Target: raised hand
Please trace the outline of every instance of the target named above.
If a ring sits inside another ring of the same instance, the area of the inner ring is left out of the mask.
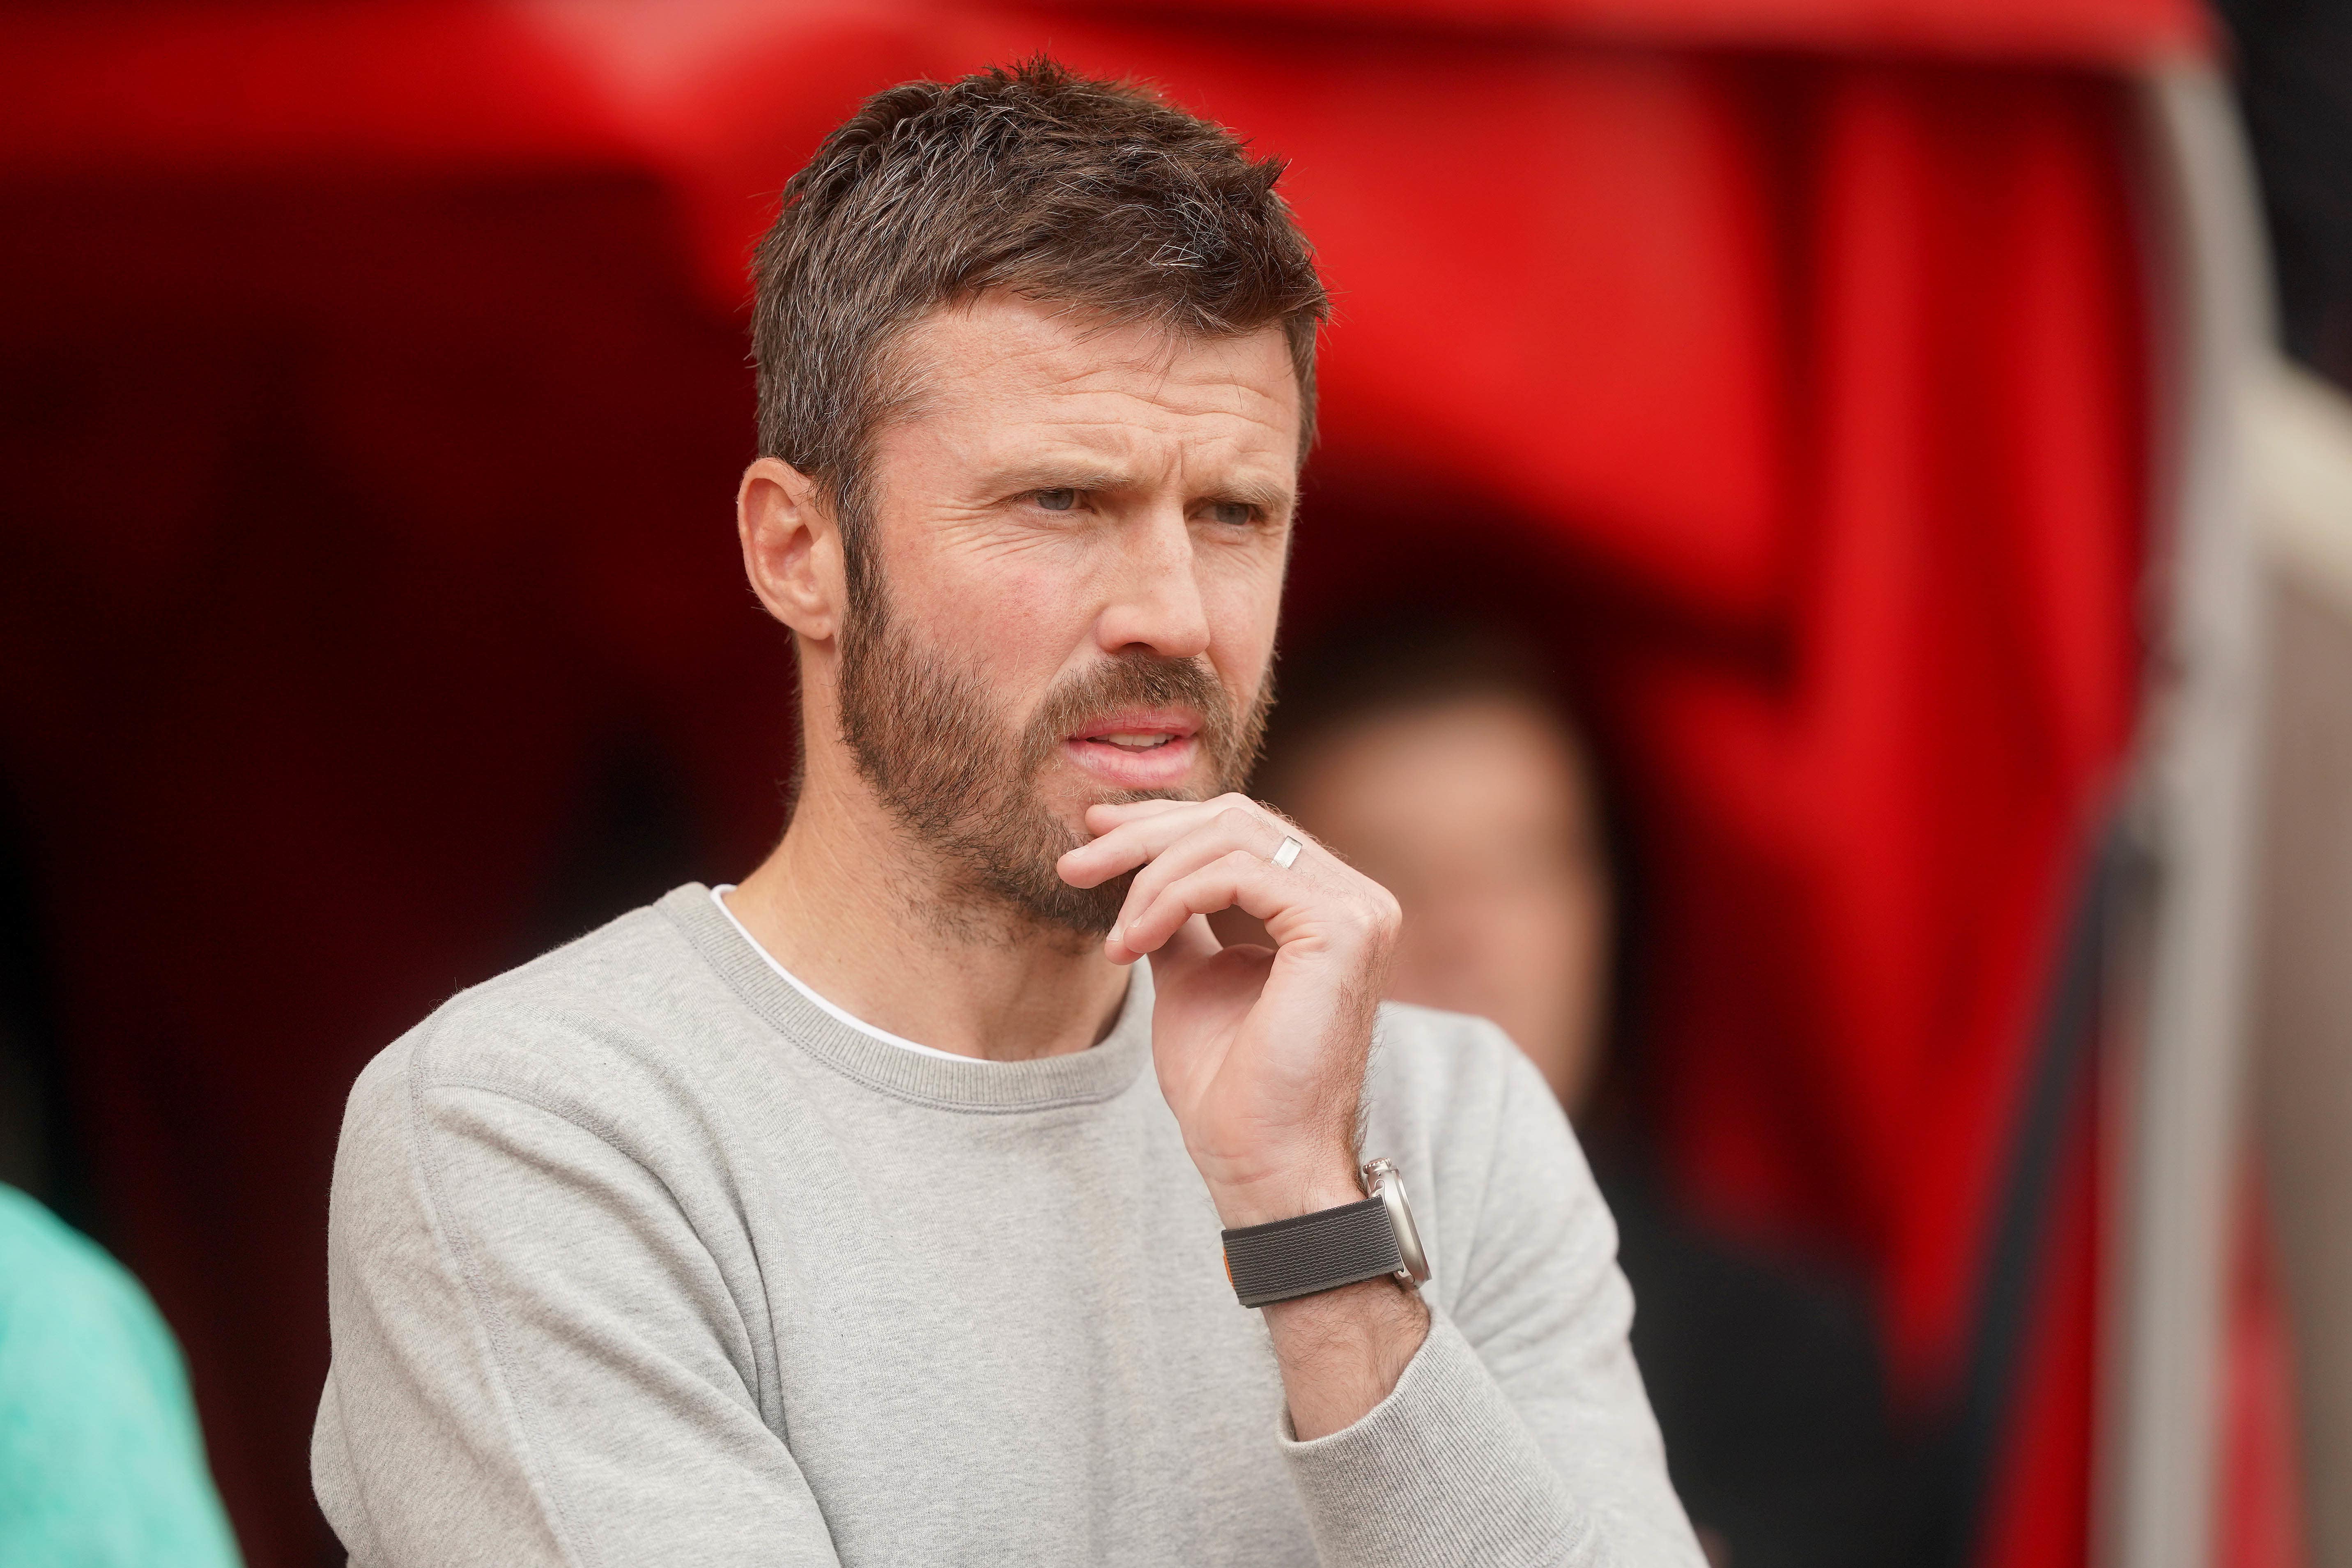
[[[1265,806],[1234,794],[1205,802],[1150,801],[1089,808],[1086,826],[1100,837],[1061,858],[1059,873],[1074,886],[1093,887],[1130,869],[1138,872],[1105,949],[1119,963],[1150,956],[1155,982],[1154,1059],[1163,1093],[1226,1226],[1240,1227],[1360,1199],[1355,1129],[1372,1026],[1401,918],[1394,898]],[[1222,947],[1204,917],[1234,906],[1259,919],[1276,945]],[[1272,860],[1286,837],[1301,842],[1297,858],[1286,868]]]

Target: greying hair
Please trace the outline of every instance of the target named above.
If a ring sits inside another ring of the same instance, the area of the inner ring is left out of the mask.
[[[753,342],[758,380],[760,449],[811,477],[841,525],[853,596],[863,589],[866,469],[876,432],[908,396],[891,351],[900,333],[931,310],[995,289],[1071,307],[1114,323],[1150,323],[1187,337],[1224,337],[1281,325],[1302,396],[1301,454],[1313,439],[1315,335],[1329,307],[1307,244],[1275,188],[1283,163],[1252,159],[1234,133],[1178,109],[1144,86],[1082,78],[1042,56],[947,83],[908,82],[877,94],[832,133],[786,187],[778,218],[755,252]]]

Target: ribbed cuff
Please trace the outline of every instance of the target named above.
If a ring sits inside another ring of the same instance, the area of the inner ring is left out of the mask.
[[[1332,1568],[1530,1568],[1577,1562],[1591,1527],[1499,1386],[1451,1321],[1433,1310],[1428,1335],[1388,1396],[1350,1427],[1310,1441],[1297,1442],[1283,1416],[1280,1445],[1308,1515],[1320,1561]]]

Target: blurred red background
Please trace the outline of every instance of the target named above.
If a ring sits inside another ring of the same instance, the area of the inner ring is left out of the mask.
[[[308,1500],[307,1435],[327,1355],[321,1258],[326,1181],[342,1095],[363,1060],[446,994],[686,879],[739,875],[778,832],[790,735],[788,649],[740,586],[728,502],[751,444],[741,260],[788,173],[870,90],[1049,47],[1083,69],[1146,76],[1276,153],[1339,299],[1291,613],[1300,634],[1327,634],[1401,591],[1511,609],[1547,626],[1627,805],[1645,900],[1643,962],[1631,1006],[1656,1120],[1687,1198],[1727,1228],[1852,1265],[1872,1282],[1899,1391],[1935,1464],[1921,1561],[2079,1563],[2087,1553],[2097,1213],[2084,1019],[2051,1011],[2140,685],[2156,334],[2137,196],[2134,72],[2205,47],[2197,16],[2172,0],[1622,0],[1615,4],[860,6],[552,3],[142,9],[0,14],[0,758],[40,992],[23,1010],[53,1044],[93,1185],[87,1215],[150,1285],[187,1348],[220,1481],[254,1563],[311,1563],[333,1549]]]

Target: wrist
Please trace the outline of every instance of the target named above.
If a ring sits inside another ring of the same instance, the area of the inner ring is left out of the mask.
[[[1240,1229],[1360,1202],[1366,1196],[1352,1149],[1343,1146],[1237,1178],[1220,1179],[1204,1172],[1203,1176],[1223,1225],[1229,1229]]]

